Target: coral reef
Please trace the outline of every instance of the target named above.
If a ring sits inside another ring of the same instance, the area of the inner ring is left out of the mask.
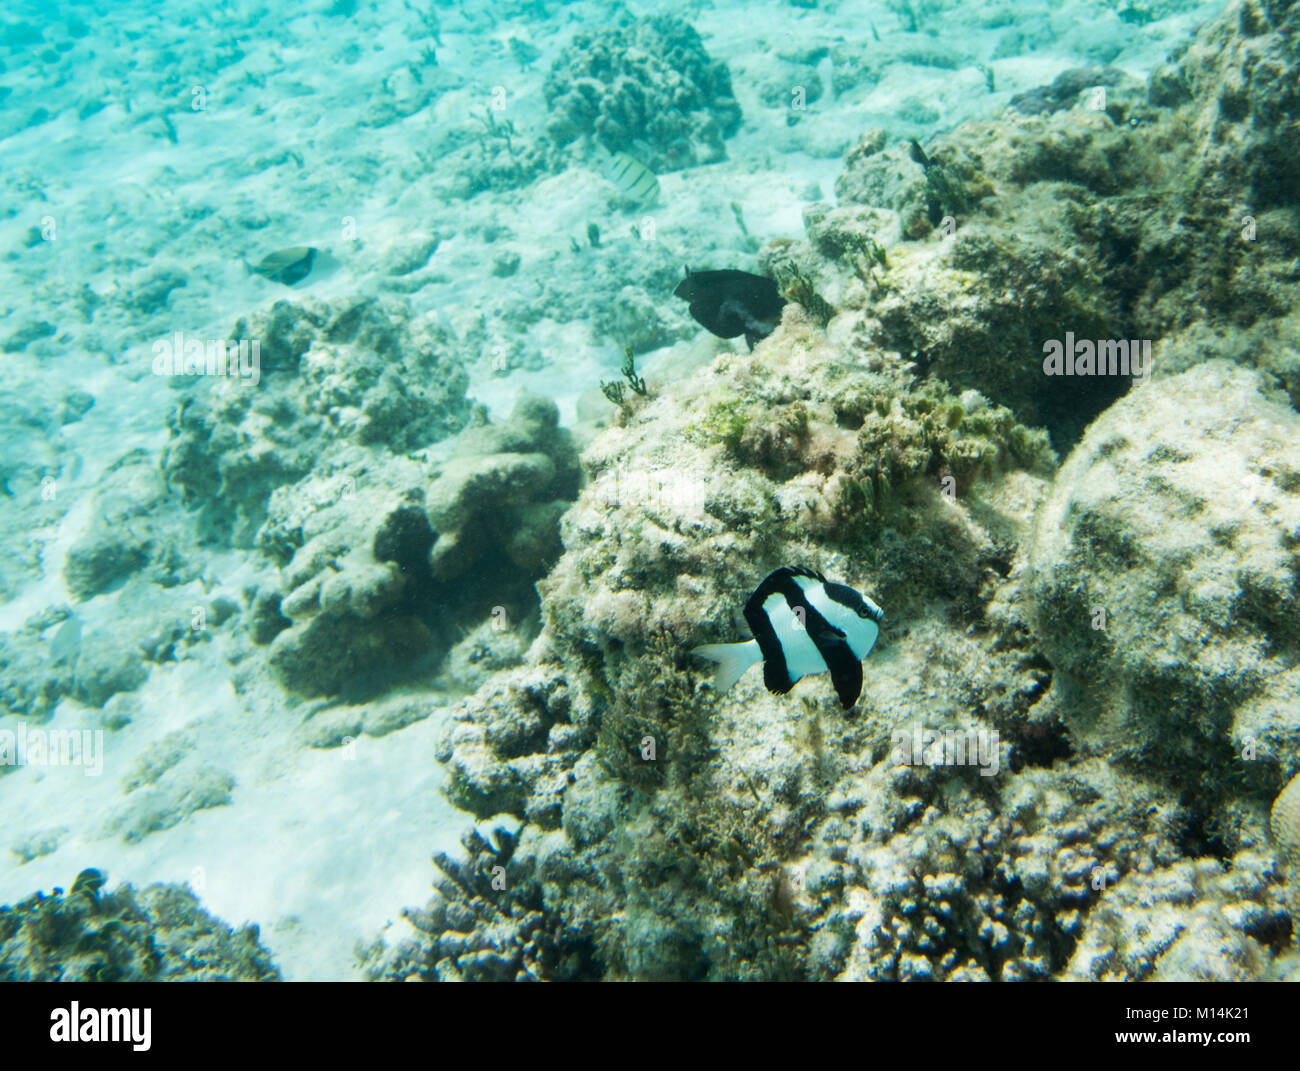
[[[1067,980],[1136,981],[1245,981],[1269,978],[1269,947],[1285,932],[1269,880],[1267,862],[1256,853],[1242,852],[1231,858],[1229,866],[1213,858],[1183,859],[1171,866],[1135,875],[1103,896],[1088,917],[1088,924],[1064,976]]]
[[[457,433],[470,415],[464,395],[467,378],[442,327],[412,318],[404,305],[380,299],[328,303],[306,298],[298,303],[282,301],[235,324],[232,338],[260,342],[260,383],[255,390],[243,379],[229,378],[191,388],[169,418],[170,439],[161,464],[169,486],[198,508],[201,528],[206,538],[248,546],[265,519],[269,496],[277,488],[300,479],[349,446],[376,446],[402,454]]]
[[[42,642],[34,629],[0,634],[0,713],[34,717],[41,720],[49,715],[62,697],[70,693],[74,685],[74,669],[71,655],[61,659],[50,657],[48,645]]]
[[[82,468],[83,460],[72,447],[65,429],[76,425],[94,405],[94,397],[83,390],[57,384],[9,366],[0,391],[0,407],[9,417],[0,429],[0,493],[5,497],[5,508],[0,513],[0,600],[12,597],[22,585],[40,575],[41,530],[64,515],[69,496],[60,497],[60,488],[66,489]]]
[[[437,705],[453,702],[453,698],[427,687],[419,686],[408,689],[394,689],[381,697],[361,703],[351,704],[327,699],[315,700],[303,706],[303,721],[296,730],[296,737],[307,746],[317,748],[336,748],[355,740],[362,735],[381,737],[428,717]]]
[[[1203,221],[1234,219],[1249,198],[1295,198],[1267,181],[1293,121],[1268,104],[1296,71],[1294,6],[1242,0],[1144,88],[1111,76],[1102,111],[1078,103],[1091,71],[1061,78],[1029,105],[921,147],[868,135],[847,158],[838,207],[810,206],[805,240],[772,242],[759,258],[790,300],[780,327],[750,354],[725,352],[708,368],[628,408],[583,454],[590,481],[562,521],[564,556],[540,583],[542,629],[521,666],[497,673],[462,703],[438,747],[452,800],[481,819],[519,823],[504,846],[470,835],[464,860],[439,859],[438,892],[428,910],[408,912],[410,942],[369,951],[378,977],[695,979],[1265,979],[1293,973],[1292,925],[1267,833],[1269,804],[1296,767],[1297,430],[1294,349],[1279,333],[1295,297],[1296,233],[1288,210],[1268,208],[1269,235],[1205,242]],[[872,595],[887,615],[856,712],[847,717],[818,677],[777,698],[752,674],[718,697],[686,653],[695,644],[739,637],[739,607],[763,573],[780,564],[807,564]],[[1069,332],[1087,339],[1156,339],[1151,376],[1045,376],[1044,344]],[[1278,853],[1291,858],[1288,789],[1274,811]],[[1194,160],[1233,152],[1223,181]],[[1219,83],[1243,86],[1226,104]]]
[[[137,774],[144,783],[130,784],[126,788],[128,799],[103,823],[102,836],[119,836],[128,844],[137,843],[151,834],[174,827],[198,810],[231,804],[235,778],[227,772],[209,764],[194,767]]]
[[[547,125],[549,136],[562,147],[586,134],[609,151],[637,152],[634,140],[642,142],[648,151],[642,162],[655,171],[670,170],[724,158],[724,140],[738,129],[741,118],[726,65],[710,59],[696,31],[685,21],[669,16],[655,16],[633,21],[629,25],[578,34],[555,60],[544,81],[543,92],[552,115]]]
[[[1029,980],[1051,977],[1063,969],[1090,909],[1107,886],[1135,866],[1176,858],[1174,816],[1152,805],[1156,794],[1094,760],[1074,765],[1069,782],[1047,769],[1024,768],[995,793],[980,788],[978,780],[924,767],[873,771],[854,795],[842,794],[831,801],[839,815],[826,829],[842,840],[832,856],[847,864],[846,877],[862,874],[867,895],[838,921],[860,940],[842,940],[847,956],[830,964],[842,977],[881,980]]]
[[[371,980],[508,981],[572,980],[588,976],[591,950],[571,934],[550,929],[553,919],[536,900],[534,887],[525,883],[519,891],[507,877],[519,824],[507,814],[483,824],[486,837],[474,828],[462,839],[468,858],[462,861],[439,852],[433,860],[440,873],[435,881],[435,896],[425,908],[403,912],[420,937],[389,950],[380,943],[362,951],[361,962]]]
[[[1025,115],[1037,115],[1050,114],[1075,105],[1081,93],[1088,89],[1118,86],[1132,81],[1122,70],[1108,65],[1092,65],[1063,71],[1048,86],[1041,86],[1013,97],[1009,105]],[[1096,99],[1099,103],[1105,100],[1104,94]]]
[[[17,631],[0,634],[0,712],[45,721],[65,695],[104,711],[100,724],[114,730],[130,721],[118,707],[147,680],[152,665],[176,661],[211,641],[215,630],[234,621],[238,604],[226,594],[210,594],[185,564],[185,582],[179,574],[179,562],[170,552],[184,536],[184,519],[167,513],[158,500],[150,500],[152,511],[126,525],[149,534],[149,541],[141,545],[163,551],[137,569],[116,580],[110,572],[74,574],[101,577],[98,594],[86,596],[76,608],[65,604],[52,604],[29,617]],[[128,468],[133,473],[130,485],[147,490],[156,486],[154,472],[133,457]],[[92,513],[90,530],[94,538],[75,542],[72,548],[112,544],[106,530]],[[123,507],[131,513],[130,500]]]
[[[279,591],[259,591],[257,607],[273,604],[279,628],[256,626],[255,639],[271,639],[267,660],[285,687],[309,695],[334,693],[358,674],[388,672],[412,661],[432,648],[433,636],[421,617],[430,582],[427,555],[435,537],[420,504],[423,467],[402,457],[383,461],[360,460],[340,474],[315,474],[273,494],[258,544],[282,565]]]
[[[565,502],[576,495],[579,472],[574,448],[552,402],[526,396],[505,425],[492,425],[481,412],[472,418],[464,393],[466,376],[443,329],[411,318],[398,304],[379,301],[326,303],[308,300],[296,305],[283,301],[235,326],[236,335],[261,339],[263,384],[255,391],[235,379],[215,384],[210,400],[191,395],[174,411],[162,471],[198,508],[198,527],[209,539],[256,545],[281,571],[279,582],[259,584],[244,619],[252,642],[268,646],[267,661],[285,688],[308,697],[372,692],[398,674],[436,662],[463,634],[494,612],[522,623],[537,600],[531,583],[559,555],[558,521]],[[82,587],[97,585],[93,538],[69,569],[71,577],[88,577]],[[143,568],[154,545],[145,532],[133,566]]]
[[[1124,762],[1147,763],[1174,784],[1195,784],[1200,805],[1210,810],[1218,796],[1236,793],[1246,769],[1266,759],[1293,765],[1300,750],[1300,710],[1294,666],[1299,653],[1300,566],[1293,549],[1300,532],[1300,416],[1281,398],[1267,396],[1258,373],[1216,360],[1136,389],[1097,419],[1061,470],[1039,514],[1030,555],[1034,632],[1058,672],[1042,717],[1067,716],[1076,745]]]
[[[569,691],[562,677],[554,671],[522,670],[508,676],[493,678],[452,713],[449,731],[439,745],[437,757],[448,765],[448,797],[463,809],[483,818],[500,813],[524,814],[545,828],[554,829],[560,825],[559,799],[579,735],[571,719]]]
[[[484,424],[469,428],[457,439],[454,452],[427,491],[425,505],[430,523],[437,534],[429,560],[436,578],[447,581],[461,575],[487,554],[501,554],[525,572],[536,576],[544,564],[558,555],[558,520],[566,502],[576,496],[579,474],[576,455],[569,433],[559,426],[557,406],[547,399],[529,395],[518,402],[508,422],[500,425]]]
[[[743,977],[806,977],[799,950],[813,923],[791,902],[789,855],[824,809],[805,788],[826,775],[828,744],[790,750],[782,706],[745,684],[742,698],[721,703],[695,687],[683,653],[693,642],[725,636],[744,593],[744,580],[785,559],[863,570],[844,578],[881,595],[891,612],[923,606],[965,584],[966,613],[978,613],[982,577],[995,574],[1015,522],[998,511],[1040,485],[1053,456],[1045,441],[971,391],[960,400],[932,381],[913,382],[897,362],[877,361],[875,371],[834,355],[817,329],[795,309],[775,336],[749,355],[730,355],[664,399],[654,398],[597,441],[583,459],[593,479],[564,523],[566,554],[543,583],[544,644],[562,655],[563,675],[546,661],[485,683],[459,710],[438,755],[448,763],[450,797],[478,816],[509,812],[527,821],[510,866],[546,875],[559,866],[567,876],[544,885],[542,903],[576,950],[592,942],[611,975],[634,977],[736,977],[741,950],[761,947]],[[1004,655],[993,673],[1003,688],[1032,688],[1033,676]],[[943,494],[945,474],[962,496],[988,496],[985,511],[956,504]],[[613,852],[620,878],[600,861]],[[598,921],[617,911],[616,930]]]
[[[434,460],[342,453],[336,472],[324,466],[296,484],[275,491],[257,544],[283,566],[279,590],[260,590],[250,610],[250,629],[255,641],[269,643],[268,662],[286,688],[307,696],[338,694],[347,687],[364,691],[370,682],[390,682],[393,674],[444,654],[463,634],[493,615],[500,624],[523,623],[536,601],[531,584],[559,556],[559,516],[578,488],[576,451],[551,401],[525,395],[507,423],[493,424],[481,416]]]
[[[158,626],[157,620],[134,620],[118,628],[102,628],[83,632],[79,621],[66,605],[35,616],[16,632],[0,634],[0,670],[4,670],[0,690],[0,714],[7,713],[43,720],[48,717],[63,696],[71,696],[90,706],[102,707],[115,695],[137,689],[149,675],[146,662],[150,657],[150,635]],[[132,599],[122,600],[129,608]]]
[[[486,367],[495,375],[506,375],[517,369],[546,368],[555,357],[540,340],[538,327],[549,322],[579,325],[600,346],[614,345],[620,353],[628,345],[638,354],[694,336],[698,330],[678,302],[665,302],[659,295],[670,293],[682,274],[681,260],[649,231],[643,235],[637,225],[604,234],[599,247],[559,248],[539,251],[545,258],[534,274],[536,289],[504,288],[480,304],[481,313],[466,328],[455,349],[467,367]],[[502,234],[495,240],[505,242],[510,235]]]
[[[474,692],[493,674],[521,663],[526,652],[525,638],[520,630],[509,627],[508,621],[494,618],[480,625],[453,646],[448,655],[445,668],[448,677],[467,692]]]
[[[516,131],[512,120],[496,117],[489,107],[464,125],[461,139],[468,143],[441,159],[429,159],[429,170],[452,175],[448,190],[449,196],[467,198],[485,191],[506,191],[525,187],[553,166],[553,147],[546,141],[533,140]]]
[[[103,874],[88,870],[68,892],[39,893],[15,905],[0,907],[0,981],[73,981],[88,982],[155,981],[279,981],[279,973],[259,940],[258,926],[248,925],[236,931],[204,912],[193,893],[181,886],[156,884],[137,891],[126,883],[109,892],[102,891]]]
[[[1294,128],[1286,108],[1296,92],[1288,74],[1295,71],[1294,7],[1237,4],[1141,87],[1099,69],[1066,73],[1041,95],[1063,106],[1030,116],[1013,109],[998,120],[968,123],[923,149],[928,167],[909,148],[869,133],[849,155],[835,189],[841,201],[898,212],[906,251],[896,249],[862,327],[879,346],[912,355],[918,366],[958,386],[975,387],[1028,423],[1047,427],[1058,450],[1072,446],[1089,422],[1128,386],[1116,376],[1043,377],[1043,345],[1070,330],[1077,339],[1153,339],[1155,376],[1173,374],[1214,355],[1261,368],[1280,378],[1293,400],[1300,396],[1300,365],[1293,345],[1295,267],[1300,241],[1294,213],[1295,193],[1278,176],[1293,174]],[[1104,97],[1083,99],[1077,92],[1094,79],[1105,87]]]
[[[293,280],[241,273],[239,258],[286,242],[330,244],[333,210],[301,212],[295,237],[266,202],[268,183],[300,204],[364,208],[345,266],[362,298],[278,301],[232,326],[258,352],[260,377],[142,380],[175,399],[160,467],[147,452],[148,420],[119,456],[79,456],[72,443],[107,441],[117,396],[51,386],[49,372],[7,377],[0,403],[21,413],[0,439],[0,601],[18,595],[0,639],[0,731],[50,720],[112,730],[126,756],[85,829],[47,810],[57,779],[9,763],[0,782],[29,796],[4,846],[19,865],[46,867],[90,837],[156,859],[179,822],[216,826],[285,771],[267,749],[213,758],[232,732],[260,747],[346,748],[368,736],[353,788],[402,766],[418,791],[440,763],[447,797],[473,821],[457,853],[438,852],[433,893],[357,956],[371,978],[412,980],[1251,980],[1300,977],[1300,2],[1241,0],[1139,82],[1119,41],[1126,25],[1190,9],[1187,0],[1117,4],[1050,83],[1014,95],[997,117],[947,129],[1055,40],[1001,3],[961,21],[1001,39],[940,33],[957,0],[889,0],[850,34],[776,37],[729,69],[686,21],[616,8],[568,41],[527,40],[528,19],[573,25],[590,13],[519,0],[449,13],[476,79],[438,65],[439,16],[431,5],[390,29],[418,47],[401,55],[352,118],[382,138],[325,176],[350,128],[315,131],[310,154],[249,133],[250,152],[194,169],[201,183],[162,164],[75,196],[79,170],[22,166],[5,178],[49,222],[152,218],[121,242],[13,218],[3,259],[37,301],[3,330],[15,366],[83,376],[99,346],[127,380],[143,335],[211,321],[211,294],[243,301]],[[0,909],[0,979],[270,979],[279,976],[252,926],[234,932],[169,885],[106,891],[103,873]],[[807,565],[871,595],[885,608],[858,704],[845,712],[824,676],[773,696],[753,671],[720,695],[693,647],[745,637],[741,606],[763,574],[780,565]],[[63,117],[39,79],[0,86],[0,134],[87,121],[147,162],[151,143],[201,148],[168,32],[119,39],[135,69],[83,78],[87,25],[0,26],[10,70],[34,47],[46,73],[88,86]],[[779,326],[747,353],[701,333],[674,300],[683,259],[756,267],[787,301]],[[297,114],[315,123],[355,81],[273,79],[296,37],[358,14],[351,0],[289,29],[241,70],[242,22],[216,52],[225,121],[276,92],[278,130]],[[582,367],[576,388],[599,383],[582,457],[551,401],[520,396],[506,421],[466,397],[470,377],[496,405],[520,371],[550,376],[586,342],[608,358]],[[1126,371],[1068,373],[1044,361],[1067,338],[1115,355],[1154,354]],[[849,116],[886,101],[892,133],[866,129],[824,204],[823,162],[844,153]],[[611,153],[636,157],[635,182],[598,184]],[[766,109],[724,163],[742,122],[735,86]],[[801,196],[804,233],[759,245]],[[374,73],[367,45],[346,41],[329,58]],[[768,146],[814,167],[792,180]],[[297,903],[278,914],[286,930],[304,923]]]

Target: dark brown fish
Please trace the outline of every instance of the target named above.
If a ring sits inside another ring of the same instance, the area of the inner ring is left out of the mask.
[[[776,282],[769,278],[734,269],[692,271],[688,268],[684,279],[676,287],[674,294],[690,303],[690,313],[695,320],[716,336],[727,339],[744,336],[751,351],[756,342],[770,334],[780,319],[785,300],[780,294]]]

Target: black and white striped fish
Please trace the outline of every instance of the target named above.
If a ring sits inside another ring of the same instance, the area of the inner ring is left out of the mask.
[[[876,642],[884,612],[876,604],[845,585],[827,581],[824,576],[807,568],[782,567],[769,574],[746,602],[743,614],[755,638],[743,643],[704,645],[691,652],[718,664],[713,678],[716,691],[727,692],[754,663],[763,662],[765,687],[774,694],[786,694],[801,677],[829,672],[836,691],[846,711],[856,704],[863,685],[862,662]]]

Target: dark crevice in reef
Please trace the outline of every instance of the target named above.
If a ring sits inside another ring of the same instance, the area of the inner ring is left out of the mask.
[[[1030,405],[986,383],[958,375],[943,367],[924,350],[914,348],[916,340],[904,333],[885,339],[886,345],[908,355],[920,379],[933,374],[957,389],[976,388],[996,403],[1006,405],[1026,424],[1046,429],[1054,450],[1064,456],[1077,444],[1092,421],[1128,392],[1132,381],[1126,376],[1045,376]],[[1042,342],[1028,348],[1036,355],[1042,352]],[[1120,337],[1137,338],[1136,334]]]
[[[1051,767],[1056,760],[1072,758],[1074,751],[1064,724],[1056,720],[1043,721],[1025,721],[1014,727],[1008,735],[1012,746],[1010,766],[1013,773],[1017,773],[1027,767]]]
[[[1188,791],[1181,800],[1183,824],[1174,841],[1182,854],[1190,858],[1201,858],[1210,856],[1226,863],[1230,862],[1234,853],[1215,827],[1217,810],[1216,801],[1209,801]]]
[[[1130,387],[1130,380],[1124,377],[1097,376],[1088,378],[1060,378],[1048,380],[1050,386],[1044,389],[1038,400],[1040,419],[1048,430],[1054,447],[1064,456],[1081,438],[1092,421],[1126,393]]]
[[[1276,954],[1283,952],[1291,943],[1294,930],[1292,919],[1283,912],[1275,912],[1261,915],[1257,921],[1248,922],[1243,928],[1246,934],[1268,947]]]
[[[394,563],[407,579],[405,605],[403,609],[414,609],[428,604],[435,582],[429,562],[429,552],[435,542],[436,536],[423,509],[409,505],[391,513],[375,533],[372,552],[376,561]]]
[[[1028,893],[1020,877],[1002,878],[989,874],[991,887],[1011,906],[1026,902],[1040,909],[1036,913],[1036,921],[1044,928],[1039,940],[1046,951],[1050,973],[1055,974],[1064,969],[1073,955],[1078,939],[1062,931],[1049,907],[1042,906]],[[990,978],[996,981],[1005,981],[1002,974],[1004,966],[1017,956],[1009,949],[994,948],[990,950],[975,943],[970,949],[973,958],[982,963]]]

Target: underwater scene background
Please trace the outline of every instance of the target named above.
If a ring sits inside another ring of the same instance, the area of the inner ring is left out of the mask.
[[[10,4],[0,16],[0,905],[0,979],[943,980],[1300,979],[1293,929],[1300,905],[1300,4],[1289,0],[786,0],[681,2],[328,0],[289,5],[235,3]],[[746,641],[751,593],[783,566],[813,570],[884,610],[855,706],[821,673],[774,693],[756,668],[719,692],[694,647]]]

